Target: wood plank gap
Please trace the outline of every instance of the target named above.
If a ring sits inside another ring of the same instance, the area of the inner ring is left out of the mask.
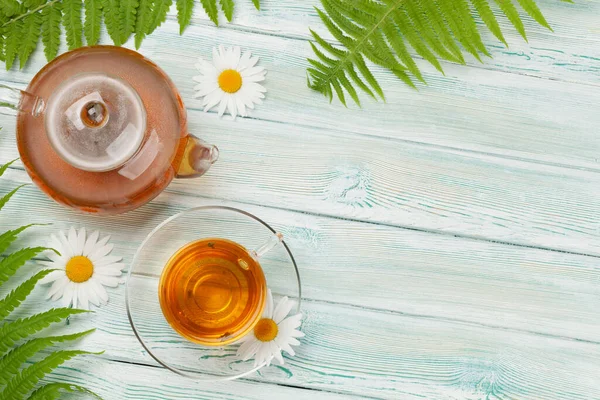
[[[235,200],[236,203],[262,207],[277,210],[296,213],[304,215],[327,218],[338,220],[362,223],[378,226],[383,226],[402,229],[410,231],[433,234],[444,236],[451,236],[456,238],[473,240],[483,242],[531,249],[535,249],[572,255],[600,258],[600,255],[575,251],[571,251],[545,246],[531,245],[515,242],[495,240],[483,236],[463,234],[440,230],[420,228],[386,222],[365,220],[356,218],[344,217],[332,214],[301,210],[291,208],[268,205],[261,203],[239,200]],[[167,188],[166,191],[180,196],[210,200],[229,201],[229,199],[223,197],[193,196],[188,193],[179,191],[172,188]],[[16,171],[25,172],[24,168],[12,165],[8,168]]]

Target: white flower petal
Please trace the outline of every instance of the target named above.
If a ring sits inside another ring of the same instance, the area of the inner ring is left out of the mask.
[[[74,283],[70,281],[69,281],[67,285],[65,287],[63,293],[62,303],[64,307],[69,307],[69,305],[71,305],[73,299],[73,295],[75,288]]]
[[[65,272],[61,270],[57,270],[51,272],[39,281],[37,282],[40,284],[47,284],[55,281],[65,276]]]
[[[206,112],[208,111],[218,104],[223,101],[224,93],[219,89],[210,95],[205,98],[205,104],[204,111]]]
[[[255,75],[251,76],[243,77],[243,81],[245,85],[246,84],[260,82],[264,81],[267,78],[263,75]]]
[[[287,353],[291,356],[295,356],[295,352],[289,344],[284,340],[280,340],[279,342],[278,340],[278,345],[281,349],[281,350],[286,352]]]
[[[121,282],[119,281],[121,280],[116,277],[100,275],[98,275],[94,277],[98,282],[105,286],[112,287],[117,287]]]
[[[71,247],[73,256],[77,256],[81,255],[78,250],[78,242],[77,233],[74,227],[72,226],[71,226],[68,233],[68,239],[70,247]]]
[[[273,349],[273,354],[274,358],[278,361],[279,365],[284,365],[284,360],[282,356],[281,351],[277,347],[276,345]]]
[[[125,270],[127,267],[128,266],[124,263],[114,263],[110,264],[100,265],[95,265],[94,268],[98,270],[111,269],[115,269],[121,271]]]
[[[85,243],[82,255],[87,256],[89,255],[91,251],[93,251],[94,248],[97,241],[99,237],[99,231],[95,231],[88,237]]]
[[[195,98],[202,97],[204,97],[214,92],[220,88],[216,82],[211,82],[213,83],[208,83],[205,85],[197,85],[201,88],[196,87],[198,88],[195,90],[198,90],[194,95]]]
[[[95,264],[99,262],[113,250],[114,246],[114,244],[108,244],[101,247],[98,247],[88,255],[88,258]]]
[[[248,61],[246,68],[249,69],[253,67],[258,63],[259,59],[258,57],[251,57]]]
[[[218,111],[219,118],[220,117],[222,117],[227,107],[228,101],[228,97],[226,94],[222,99],[219,106]]]
[[[101,275],[105,276],[109,276],[120,277],[122,274],[121,270],[113,268],[102,268],[100,269],[95,269],[94,272],[94,276]]]
[[[295,304],[286,296],[281,299],[278,304],[274,311],[273,315],[273,319],[277,324],[281,323],[284,319],[289,313]]]
[[[253,67],[245,69],[242,74],[242,77],[248,77],[260,74],[263,74],[265,70],[264,67],[260,66],[256,67]]]
[[[95,292],[98,296],[101,302],[106,303],[107,303],[109,299],[108,294],[106,290],[100,283],[93,279],[91,280],[90,281],[90,285],[91,287]]]
[[[298,328],[301,324],[301,322],[302,314],[297,314],[295,315],[287,318],[278,324],[280,330],[287,331],[285,330],[290,330]]]
[[[301,338],[305,336],[305,333],[302,332],[298,330],[294,330],[288,335],[291,337],[297,338]]]
[[[68,278],[63,274],[63,276],[59,279],[55,280],[51,286],[47,294],[47,298],[49,298],[53,297],[58,294],[58,298],[52,300],[55,300],[59,298],[63,295],[64,291],[64,290],[69,283],[70,282]]]
[[[96,243],[95,248],[102,247],[106,245],[110,239],[111,236],[109,235],[107,235]]]
[[[237,109],[234,95],[230,95],[228,98],[228,102],[227,107],[230,114],[234,119],[237,117]]]
[[[246,68],[250,67],[249,62],[249,61],[251,57],[251,53],[250,51],[246,51],[241,57],[238,63],[238,71],[242,71]]]
[[[61,245],[61,250],[59,251],[64,258],[69,259],[73,257],[74,255],[73,251],[66,236],[64,232],[60,231],[58,233],[58,240],[60,241]]]
[[[289,344],[293,346],[299,346],[300,344],[300,342],[296,339],[292,337],[291,337],[287,339],[288,344]]]
[[[255,353],[259,343],[256,339],[252,340],[249,340],[245,342],[238,348],[237,353],[238,357],[240,357],[244,360],[247,360],[251,358]]]
[[[78,255],[83,255],[83,251],[85,246],[86,236],[86,231],[85,227],[81,227],[77,235],[77,244],[76,246]]]
[[[79,295],[79,299],[81,303],[81,308],[88,310],[89,310],[89,300],[88,302],[89,297],[88,294],[89,290],[88,288],[89,286],[84,283],[80,284],[78,289]]]
[[[72,292],[73,294],[73,298],[72,305],[73,303],[73,308],[80,308],[79,299],[78,292],[79,294],[79,284],[77,284]]]
[[[88,293],[89,301],[96,306],[100,306],[100,299],[93,286],[93,284],[91,280],[90,283],[88,286]]]
[[[265,318],[272,318],[273,314],[273,298],[272,293],[270,289],[267,290],[267,295],[266,302],[262,317]]]
[[[96,261],[98,262],[94,262],[94,267],[100,267],[105,266],[119,262],[122,260],[122,257],[116,256],[106,256]]]

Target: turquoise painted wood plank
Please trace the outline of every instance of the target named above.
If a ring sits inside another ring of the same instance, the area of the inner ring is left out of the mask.
[[[218,144],[222,151],[221,160],[206,177],[195,181],[187,180],[173,183],[171,188],[174,192],[310,212],[484,239],[598,255],[600,246],[600,204],[597,200],[600,174],[490,156],[439,149],[369,137],[352,137],[336,132],[255,120],[238,121],[220,120],[213,114],[206,115],[192,110],[189,114],[191,131],[211,142]],[[5,126],[0,142],[0,162],[16,158],[13,118],[1,116],[0,126]]]
[[[302,329],[306,334],[294,358],[286,358],[286,366],[267,368],[251,378],[255,382],[288,385],[386,399],[408,398],[447,399],[521,398],[577,400],[600,398],[600,388],[597,383],[598,360],[600,356],[600,345],[533,334],[485,327],[474,324],[402,315],[306,300],[303,305],[304,318]],[[81,341],[79,347],[94,350],[104,349],[107,353],[95,358],[146,365],[156,365],[135,341],[124,312],[124,292],[122,286],[119,290],[110,290],[111,302],[91,316],[71,318],[68,331],[96,326],[98,331]],[[163,338],[162,350],[182,351],[181,362],[192,365],[197,358],[187,344],[173,340],[175,333],[153,323],[154,309],[150,308],[144,320],[155,329],[154,336]],[[209,366],[212,360],[223,368],[223,360],[232,360],[227,368],[236,368],[234,353],[226,350],[202,360],[194,370]],[[38,289],[28,303],[15,314],[15,318],[43,307],[40,298],[45,294]],[[80,369],[94,375],[93,366]],[[167,380],[170,373],[164,370],[159,374]],[[52,333],[64,333],[64,327]]]
[[[267,82],[270,99],[253,113],[253,117],[298,125],[307,125],[326,130],[341,130],[355,134],[383,137],[444,147],[494,154],[509,158],[530,159],[540,162],[598,170],[597,154],[600,149],[595,137],[595,127],[600,121],[594,105],[600,101],[599,92],[594,86],[556,81],[561,75],[551,73],[552,67],[539,67],[549,71],[551,80],[534,78],[518,74],[448,64],[445,77],[426,67],[425,74],[430,84],[417,92],[405,86],[387,72],[375,69],[376,75],[386,89],[388,104],[375,103],[365,99],[364,109],[346,109],[337,103],[330,106],[325,98],[306,87],[306,57],[312,53],[306,40],[232,30],[205,25],[189,27],[183,37],[179,37],[179,26],[171,19],[156,34],[147,39],[142,50],[168,72],[181,90],[188,107],[199,108],[202,104],[193,98],[193,77],[197,72],[194,65],[198,56],[210,56],[212,47],[218,45],[241,45],[262,57],[262,64],[270,71]],[[0,79],[26,83],[45,62],[42,52],[37,51],[25,72],[0,72]],[[561,38],[551,35],[546,46],[551,49],[553,43],[561,43]],[[500,61],[510,56],[497,55]],[[589,48],[600,49],[588,42]],[[582,76],[593,75],[583,70]],[[523,69],[530,61],[523,60]],[[597,66],[600,61],[590,61]]]
[[[172,374],[168,374],[162,369],[146,366],[136,365],[91,357],[80,359],[76,359],[61,367],[46,378],[44,382],[60,381],[83,385],[97,393],[107,400],[131,400],[135,399],[154,400],[222,400],[226,399],[231,400],[245,399],[252,400],[278,399],[311,400],[330,400],[357,399],[358,397],[314,390],[303,390],[299,388],[265,384],[258,385],[250,381],[220,382],[200,383]],[[60,399],[82,400],[80,395],[66,395]]]
[[[340,303],[447,321],[462,321],[475,324],[599,343],[600,317],[597,311],[600,307],[600,269],[596,258],[466,239],[310,215],[228,202],[224,204],[245,209],[266,220],[284,234],[300,266],[303,285],[303,295],[306,299]],[[116,250],[128,262],[149,231],[161,221],[178,212],[198,205],[215,204],[214,200],[178,194],[170,190],[149,205],[135,212],[112,218],[78,216],[48,200],[32,186],[23,189],[0,215],[0,231],[30,222],[32,214],[41,222],[51,214],[54,224],[29,233],[22,244],[33,245],[43,243],[50,233],[58,229],[67,230],[71,224],[111,233]],[[269,284],[277,293],[294,293],[294,283],[278,261],[280,254],[276,252],[268,270]],[[11,170],[0,182],[0,194],[28,180],[23,171]],[[248,227],[238,226],[235,233],[246,247],[256,247],[259,243],[246,243],[252,233]],[[190,225],[190,230],[201,232],[200,227]],[[28,210],[28,214],[20,214],[17,210]]]
[[[522,39],[504,15],[500,13],[494,2],[490,2],[506,38],[510,45],[508,49],[493,37],[480,20],[476,20],[482,28],[482,37],[493,58],[487,59],[482,65],[472,57],[467,57],[468,65],[479,68],[500,70],[508,72],[596,85],[600,83],[600,48],[597,44],[600,39],[600,30],[597,23],[597,16],[600,12],[600,2],[596,0],[578,1],[573,4],[567,4],[559,1],[543,0],[538,3],[555,32],[551,32],[535,23],[528,15],[523,15],[523,22],[528,34],[529,44]],[[323,26],[314,8],[320,6],[319,0],[307,0],[300,2],[292,0],[271,1],[267,0],[259,13],[254,9],[252,5],[246,2],[238,2],[232,23],[221,22],[221,29],[231,29],[307,40],[311,38],[308,27],[318,31],[323,36],[335,42]],[[192,23],[197,24],[212,25],[201,7],[196,7]],[[175,8],[169,17],[175,19]]]

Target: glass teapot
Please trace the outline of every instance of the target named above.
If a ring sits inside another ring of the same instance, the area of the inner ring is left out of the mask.
[[[171,80],[158,66],[134,51],[112,46],[95,46],[75,50],[62,55],[43,68],[23,91],[0,85],[0,105],[17,112],[17,143],[22,162],[34,182],[48,195],[59,203],[85,212],[103,214],[117,214],[132,210],[148,202],[161,193],[173,178],[189,178],[203,175],[218,158],[219,150],[188,133],[186,111],[178,91]]]

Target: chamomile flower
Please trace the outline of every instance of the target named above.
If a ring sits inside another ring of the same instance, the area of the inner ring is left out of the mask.
[[[281,352],[282,350],[286,352],[291,356],[296,355],[291,346],[297,346],[301,343],[296,339],[304,336],[305,334],[296,329],[301,325],[302,314],[298,314],[288,317],[288,315],[294,306],[294,302],[290,301],[287,297],[282,298],[274,309],[273,296],[269,288],[266,303],[262,318],[257,324],[252,332],[240,340],[241,345],[238,349],[237,356],[241,358],[245,361],[253,357],[255,358],[254,366],[261,365],[266,362],[269,366],[274,358],[282,365],[285,364]]]
[[[62,298],[63,305],[67,307],[71,305],[75,308],[81,308],[88,309],[90,303],[99,306],[108,302],[109,298],[105,287],[116,287],[125,281],[121,277],[125,264],[121,263],[122,258],[110,255],[114,245],[108,243],[110,235],[99,240],[100,233],[96,231],[86,238],[86,228],[82,228],[77,232],[72,226],[67,234],[60,230],[57,235],[52,234],[50,246],[57,250],[60,254],[51,253],[47,256],[53,261],[40,262],[46,266],[55,270],[39,282],[43,284],[52,284],[46,297],[55,301]]]
[[[250,51],[245,52],[242,56],[240,47],[226,48],[220,45],[219,48],[213,48],[213,58],[212,63],[206,61],[201,58],[196,66],[201,74],[192,78],[199,83],[195,87],[196,92],[195,97],[202,97],[204,110],[207,111],[218,105],[218,115],[222,116],[226,110],[235,118],[238,114],[242,116],[247,116],[247,109],[254,109],[254,104],[261,104],[267,90],[259,82],[264,81],[266,73],[265,68],[256,66],[259,57],[253,57]]]

